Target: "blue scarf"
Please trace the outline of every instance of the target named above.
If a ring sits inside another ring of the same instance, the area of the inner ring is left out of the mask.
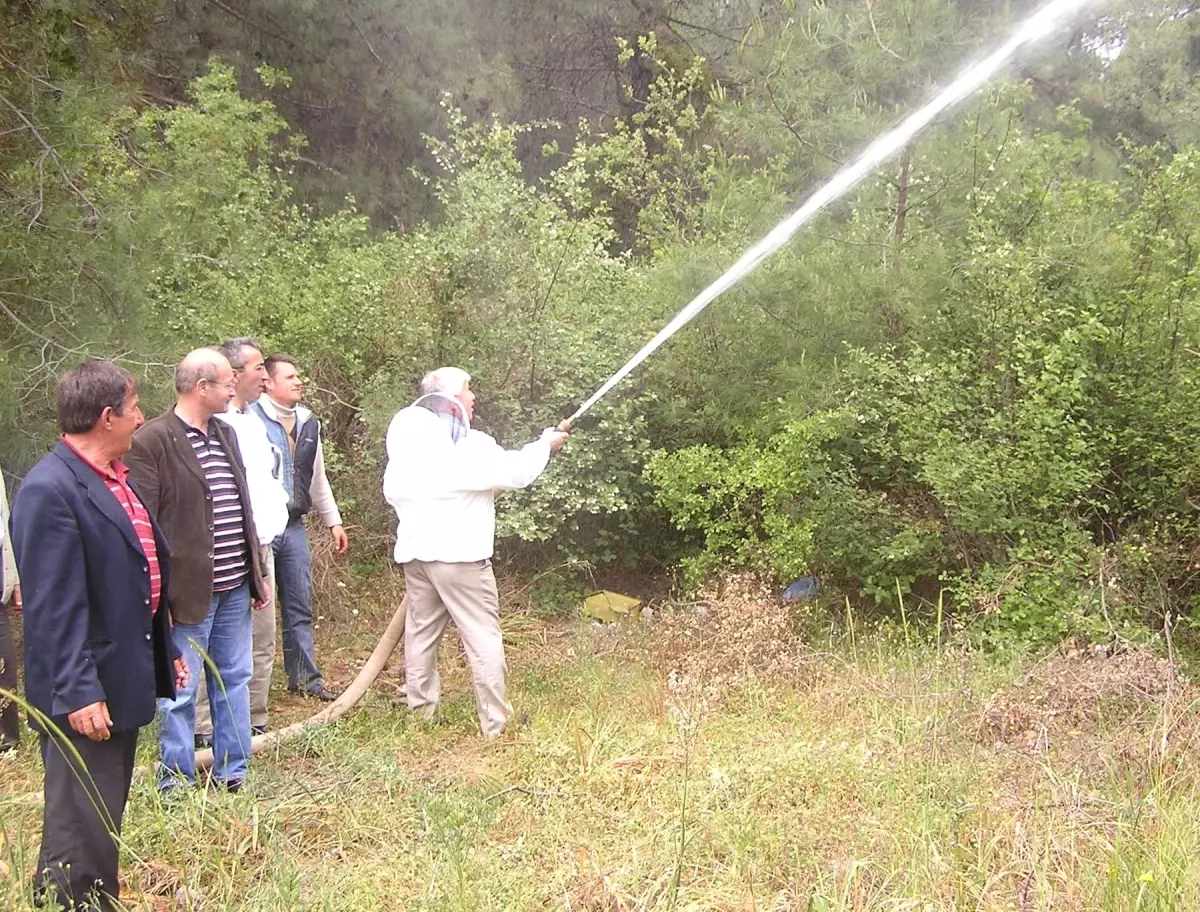
[[[436,393],[423,396],[413,403],[434,413],[447,428],[452,440],[456,444],[466,437],[469,427],[465,419],[465,415],[462,405],[457,400],[444,394]]]

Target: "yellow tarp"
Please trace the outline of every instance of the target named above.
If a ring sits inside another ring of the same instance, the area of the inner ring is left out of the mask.
[[[641,601],[635,598],[607,591],[601,591],[585,598],[583,604],[583,614],[609,623],[618,621],[621,617],[630,614],[640,607]]]

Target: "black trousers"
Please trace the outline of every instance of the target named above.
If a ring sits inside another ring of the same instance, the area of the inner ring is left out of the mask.
[[[0,604],[0,689],[15,695],[18,687],[16,650],[9,610],[5,605]],[[16,746],[20,737],[20,730],[17,704],[13,699],[0,696],[0,750]]]
[[[117,842],[132,778],[138,734],[137,730],[114,733],[108,741],[93,741],[70,731],[65,745],[60,737],[40,734],[40,746],[45,769],[43,835],[34,889],[40,905],[53,902],[64,908],[95,909],[112,910],[119,895]],[[83,760],[84,770],[71,749],[71,745]]]

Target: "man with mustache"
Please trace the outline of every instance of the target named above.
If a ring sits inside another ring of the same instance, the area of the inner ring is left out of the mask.
[[[113,363],[95,360],[72,369],[60,379],[57,396],[61,440],[26,476],[12,507],[12,537],[22,582],[26,695],[45,770],[42,842],[34,887],[40,905],[51,901],[66,909],[116,909],[119,891],[117,841],[130,788],[139,729],[154,720],[156,696],[169,699],[189,686],[189,668],[172,642],[164,597],[171,580],[168,545],[122,461],[143,418],[134,377]]]

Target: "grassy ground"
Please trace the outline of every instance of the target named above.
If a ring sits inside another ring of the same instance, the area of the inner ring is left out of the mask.
[[[507,617],[513,701],[532,723],[497,745],[480,743],[462,659],[445,656],[447,698],[441,723],[427,726],[409,719],[395,695],[403,674],[398,660],[361,708],[341,723],[254,763],[251,789],[235,796],[199,790],[179,804],[163,807],[145,779],[136,782],[126,823],[123,877],[130,907],[271,910],[429,909],[698,910],[1200,909],[1200,831],[1196,693],[1151,652],[1051,657],[1007,664],[881,635],[812,648],[797,641],[787,612],[766,602],[733,598],[699,619],[689,611],[618,631],[596,631],[585,624],[545,625],[521,616]],[[1,909],[25,909],[38,838],[38,764],[29,744],[16,761],[0,765]],[[334,633],[348,667],[365,649],[384,615]],[[282,700],[280,717],[297,716],[306,708]]]

